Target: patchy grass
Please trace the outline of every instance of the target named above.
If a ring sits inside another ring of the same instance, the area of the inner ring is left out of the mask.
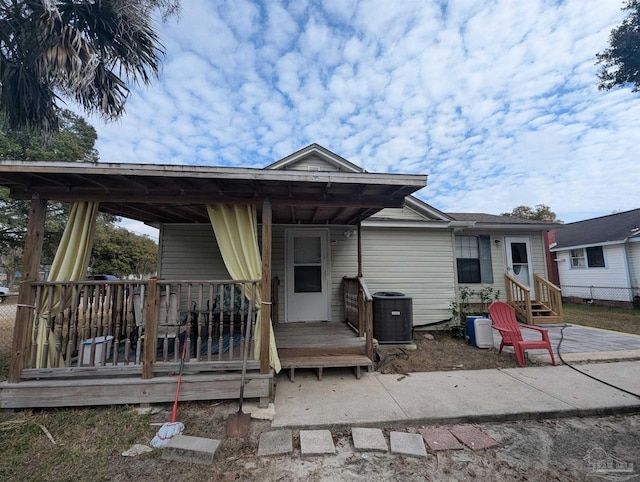
[[[169,422],[171,405],[166,404],[163,411],[155,415],[139,415],[129,407],[108,407],[25,410],[16,412],[0,411],[0,481],[35,481],[50,480],[73,481],[188,480],[258,480],[246,476],[245,464],[254,462],[260,433],[268,429],[269,422],[252,420],[250,433],[246,440],[225,437],[226,423],[229,413],[238,409],[234,402],[187,402],[180,405],[178,419],[185,423],[187,435],[217,439],[224,441],[217,454],[215,467],[161,460],[161,449],[135,457],[123,457],[121,453],[135,444],[147,445],[160,427],[151,424]],[[55,443],[50,440],[43,427],[49,432]]]
[[[587,304],[565,304],[563,306],[565,322],[580,325],[634,334],[640,335],[640,310],[629,308],[619,308],[602,306]]]
[[[0,480],[107,480],[113,477],[113,464],[119,461],[119,453],[134,443],[148,443],[148,434],[150,430],[147,417],[138,416],[130,410],[120,407],[109,408],[67,409],[40,411],[25,411],[15,414],[3,413],[0,424]],[[46,428],[55,442],[51,441],[42,426]]]

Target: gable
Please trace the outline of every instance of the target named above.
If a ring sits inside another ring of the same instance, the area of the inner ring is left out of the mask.
[[[328,172],[346,172],[346,170],[338,165],[329,161],[327,159],[314,154],[309,155],[288,164],[280,169],[287,170],[317,171]]]
[[[314,143],[288,156],[265,167],[264,169],[289,170],[298,170],[328,172],[342,172],[359,173],[366,172],[361,168],[323,147]]]

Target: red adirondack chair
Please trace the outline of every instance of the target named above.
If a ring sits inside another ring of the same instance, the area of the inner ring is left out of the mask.
[[[525,366],[524,356],[525,350],[538,349],[548,349],[553,365],[556,365],[548,334],[548,330],[538,327],[520,324],[517,321],[514,308],[506,303],[498,301],[491,304],[488,308],[493,328],[500,332],[502,339],[499,352],[501,352],[504,346],[513,346],[519,366]],[[540,333],[543,340],[524,340],[522,336],[521,328],[531,329]]]

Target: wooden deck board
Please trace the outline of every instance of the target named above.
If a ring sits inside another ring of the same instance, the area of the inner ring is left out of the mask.
[[[319,380],[322,380],[323,368],[335,368],[342,367],[353,368],[358,379],[361,367],[373,368],[373,361],[366,354],[366,338],[358,336],[346,323],[336,322],[311,322],[309,323],[282,323],[274,326],[275,337],[282,367],[289,370],[290,379],[295,380],[295,368],[311,368],[317,370]]]
[[[114,378],[110,379],[75,380],[37,380],[11,384],[5,382],[0,384],[0,408],[35,408],[121,404],[158,403],[173,401],[178,377],[170,377],[159,377],[147,380]],[[189,375],[183,376],[179,400],[214,400],[238,398],[240,389],[240,373],[226,373],[221,374]],[[258,398],[269,397],[274,373],[264,375],[252,372],[247,374],[244,396],[248,398]]]

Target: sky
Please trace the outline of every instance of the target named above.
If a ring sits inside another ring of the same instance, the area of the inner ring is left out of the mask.
[[[251,167],[261,168],[315,142],[371,172],[428,174],[428,186],[415,195],[441,211],[504,213],[519,205],[548,204],[562,222],[570,222],[638,208],[640,113],[640,93],[633,93],[630,87],[608,91],[597,90],[595,54],[606,48],[610,30],[623,20],[622,0],[428,0],[226,1],[182,0],[182,16],[155,24],[166,50],[161,73],[151,85],[132,88],[122,120],[109,124],[94,118],[101,161]]]

